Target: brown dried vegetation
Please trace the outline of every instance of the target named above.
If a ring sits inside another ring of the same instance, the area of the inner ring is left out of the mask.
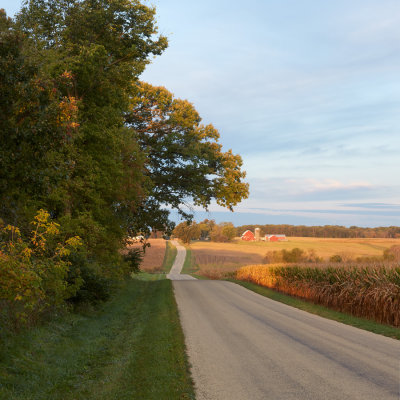
[[[400,326],[400,264],[391,265],[377,265],[353,266],[339,267],[335,265],[314,266],[298,265],[294,266],[274,265],[269,266],[261,265],[252,265],[239,269],[236,274],[236,279],[252,282],[264,286],[326,306],[342,312],[346,312],[359,317],[363,317],[398,327]]]
[[[242,266],[262,262],[262,257],[258,254],[246,253],[238,251],[225,250],[221,249],[208,249],[204,248],[200,249],[196,248],[192,248],[192,265],[197,267],[196,274],[204,276],[210,279],[221,279],[234,273]]]
[[[143,256],[143,260],[140,267],[142,271],[153,273],[162,271],[162,267],[165,253],[166,243],[165,239],[148,239],[147,242],[151,245],[148,247],[146,247]],[[132,243],[127,246],[128,249],[137,248],[143,248],[143,243]]]

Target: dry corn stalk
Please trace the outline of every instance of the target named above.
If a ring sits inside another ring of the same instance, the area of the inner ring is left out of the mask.
[[[306,267],[289,265],[251,265],[239,269],[236,274],[237,279],[251,282],[312,301],[340,311],[347,312],[355,316],[373,319],[381,323],[389,324],[397,327],[400,326],[400,266],[389,267],[379,266],[318,267]]]

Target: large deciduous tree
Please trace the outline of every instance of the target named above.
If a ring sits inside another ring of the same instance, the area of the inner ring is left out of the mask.
[[[135,0],[27,0],[15,20],[8,19],[4,12],[0,13],[0,169],[0,215],[6,222],[24,227],[39,208],[45,208],[63,225],[66,235],[82,236],[92,259],[114,263],[126,231],[145,231],[151,228],[172,229],[168,208],[178,209],[184,217],[190,214],[181,204],[189,203],[207,207],[214,198],[218,204],[231,209],[248,194],[240,156],[222,150],[217,130],[211,125],[203,126],[196,110],[189,101],[176,99],[165,89],[138,82],[140,75],[152,56],[161,54],[168,44],[166,38],[158,35],[154,18],[155,10]]]
[[[215,226],[214,224],[214,226],[210,233],[210,237],[211,241],[220,242],[227,242],[233,240],[236,235],[236,229],[232,223],[228,222],[223,222]]]
[[[136,1],[116,0],[31,0],[26,3],[14,22],[1,15],[1,44],[0,85],[8,90],[2,91],[1,106],[5,116],[0,155],[2,217],[15,224],[27,210],[27,202],[34,209],[40,206],[49,209],[53,217],[62,220],[63,226],[82,235],[91,251],[102,258],[112,253],[120,246],[130,218],[141,207],[146,194],[146,178],[143,172],[144,159],[134,131],[125,125],[124,115],[128,110],[133,84],[153,55],[160,54],[167,45],[166,38],[157,35],[154,17],[155,10]]]
[[[224,152],[220,143],[218,143],[219,133],[212,125],[202,125],[200,116],[191,103],[186,100],[176,99],[165,87],[157,87],[141,82],[135,86],[135,95],[131,101],[131,108],[126,117],[127,122],[137,133],[140,146],[146,157],[146,174],[150,179],[152,183],[149,199],[159,208],[166,205],[178,210],[185,217],[189,216],[188,212],[181,206],[187,202],[192,202],[196,205],[207,208],[213,199],[220,205],[232,210],[235,205],[248,195],[248,184],[244,182],[245,172],[241,169],[242,161],[240,156],[233,154],[231,150]]]
[[[201,232],[201,228],[199,224],[198,224],[194,221],[185,221],[177,225],[173,231],[173,235],[183,241],[184,243],[189,244],[192,240],[196,240],[200,238]]]

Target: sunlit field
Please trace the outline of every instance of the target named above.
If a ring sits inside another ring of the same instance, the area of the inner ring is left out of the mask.
[[[143,261],[140,267],[142,271],[155,273],[156,272],[160,272],[162,269],[166,246],[166,241],[163,239],[148,239],[148,243],[150,243],[150,247],[147,247],[143,257]],[[139,243],[133,243],[128,246],[128,248],[141,248],[143,244]]]
[[[242,267],[236,272],[235,279],[251,282],[314,302],[342,312],[346,312],[355,316],[371,319],[378,322],[395,326],[400,326],[400,268],[398,262],[386,265],[354,265],[350,263],[343,266],[331,266],[283,265],[255,265]]]
[[[381,255],[384,250],[394,245],[400,244],[400,239],[364,238],[347,238],[343,239],[335,238],[322,238],[300,237],[289,237],[287,242],[252,242],[236,241],[234,245],[242,247],[246,252],[255,251],[264,254],[268,251],[279,250],[283,249],[290,250],[294,248],[299,248],[303,250],[307,250],[312,249],[316,251],[317,255],[324,258],[328,258],[333,255],[338,254],[348,255],[350,257],[360,257],[377,256]]]
[[[237,241],[230,243],[196,242],[191,244],[191,272],[210,279],[220,279],[231,278],[253,283],[320,304],[335,310],[394,326],[400,326],[400,272],[399,261],[384,259],[383,254],[385,250],[400,244],[400,239],[335,239],[313,238],[289,238],[288,242],[251,242]],[[280,254],[282,249],[288,252],[296,248],[302,250],[304,255],[313,254],[315,261],[287,263],[266,263],[265,256],[274,252]],[[332,256],[340,256],[341,262],[329,261]]]
[[[237,240],[231,243],[199,242],[192,242],[190,246],[192,253],[192,265],[198,274],[214,278],[217,278],[227,273],[236,271],[243,266],[254,264],[261,264],[267,253],[278,250],[291,250],[295,248],[299,248],[305,252],[313,250],[317,256],[327,262],[332,255],[340,255],[344,262],[356,259],[358,257],[378,257],[382,256],[384,250],[390,248],[391,246],[400,244],[400,239],[371,239],[359,238],[344,239],[322,238],[289,237],[287,242],[248,242]]]

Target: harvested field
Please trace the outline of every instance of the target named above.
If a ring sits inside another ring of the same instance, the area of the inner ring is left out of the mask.
[[[344,258],[350,258],[374,256],[381,256],[384,250],[394,245],[400,245],[400,239],[344,239],[322,238],[289,237],[287,242],[245,242],[240,240],[230,243],[198,242],[192,242],[191,248],[195,254],[204,255],[208,255],[210,260],[214,257],[220,261],[220,259],[243,265],[260,263],[267,252],[277,250],[299,248],[306,251],[314,249],[317,255],[327,260],[331,256],[337,254],[345,256]]]
[[[207,243],[199,242],[194,244],[191,246],[192,254],[192,264],[196,269],[196,274],[202,275],[212,279],[219,279],[228,274],[234,272],[244,265],[261,263],[263,256],[255,252],[254,253],[241,251],[242,249],[233,244],[225,243]],[[236,247],[235,251],[232,249],[232,245]]]
[[[204,249],[192,249],[193,254],[196,264],[201,265],[217,265],[234,266],[232,267],[252,264],[258,262],[259,264],[262,260],[261,255],[254,253],[246,253],[238,251],[229,251],[225,250],[215,251]]]
[[[364,257],[378,256],[382,255],[383,251],[391,246],[400,244],[400,239],[364,238],[347,238],[343,239],[333,238],[289,237],[287,242],[250,242],[238,241],[233,244],[237,248],[243,249],[244,252],[256,252],[263,255],[268,251],[280,250],[284,249],[291,250],[294,248],[299,248],[306,251],[312,249],[321,257],[327,259],[331,256],[337,254],[345,256],[349,258]]]
[[[162,271],[163,262],[166,248],[166,241],[163,239],[148,239],[147,243],[150,243],[150,247],[146,247],[142,264],[141,265],[141,270],[147,272],[153,273]],[[128,249],[133,248],[140,248],[142,247],[141,243],[133,243],[128,245]]]
[[[287,242],[245,242],[240,240],[230,243],[200,242],[192,242],[190,247],[192,252],[192,268],[191,272],[214,279],[218,279],[238,270],[242,266],[254,264],[261,264],[267,252],[284,249],[291,250],[295,248],[299,248],[305,251],[314,250],[317,256],[321,257],[325,260],[334,255],[340,255],[344,262],[360,257],[365,257],[382,256],[384,250],[394,245],[400,244],[400,239],[343,239],[321,238],[289,237]]]

